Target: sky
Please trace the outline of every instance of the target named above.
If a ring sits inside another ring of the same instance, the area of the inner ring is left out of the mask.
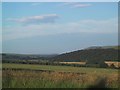
[[[0,0],[3,2],[119,2],[119,0]]]
[[[92,46],[106,46],[117,45],[118,43],[118,3],[116,2],[38,2],[9,2],[5,2],[3,3],[2,4],[2,45],[3,53],[10,53],[31,54],[59,54],[72,51],[83,49]]]
[[[0,54],[2,51],[2,22],[0,22]],[[1,14],[2,10],[2,4],[0,2],[0,21],[2,21],[2,12]],[[1,58],[1,57],[0,56],[0,58]]]

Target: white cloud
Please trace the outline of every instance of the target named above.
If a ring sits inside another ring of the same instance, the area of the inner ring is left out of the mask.
[[[69,33],[97,33],[95,34],[104,33],[118,33],[118,27],[117,18],[113,18],[115,19],[101,20],[83,20],[75,22],[61,23],[63,24],[57,23],[51,24],[47,23],[49,24],[44,24],[44,23],[40,25],[32,25],[11,27],[3,27],[3,36],[4,40],[9,40],[14,39],[25,38],[37,36],[52,35],[58,34]]]
[[[66,2],[60,5],[63,6],[68,6],[72,8],[79,8],[93,6],[91,4],[78,2]]]
[[[77,4],[73,5],[73,7],[78,8],[84,7],[88,7],[92,5],[90,4]]]
[[[21,18],[11,18],[7,19],[7,21],[14,22],[16,22],[26,24],[33,24],[46,23],[54,23],[56,19],[58,19],[59,16],[56,14],[47,14],[49,15],[44,15],[34,16]]]

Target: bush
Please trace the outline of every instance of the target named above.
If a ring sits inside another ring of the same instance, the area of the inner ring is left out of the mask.
[[[100,67],[103,68],[107,68],[109,66],[107,64],[103,62],[104,63],[100,63]]]

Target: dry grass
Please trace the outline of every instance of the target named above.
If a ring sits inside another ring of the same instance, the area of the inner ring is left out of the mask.
[[[107,84],[106,82],[107,87],[119,87],[117,86],[118,80],[118,75],[117,73],[113,73],[109,74],[105,73],[98,74],[94,72],[94,73],[85,74],[69,73],[52,72],[44,72],[28,71],[20,70],[22,71],[17,70],[19,71],[9,70],[4,70],[3,73],[3,87],[8,87],[13,88],[18,87],[22,88],[21,87],[27,88],[29,87],[34,88],[32,87],[39,88],[50,88],[48,87],[55,88],[67,88],[65,87],[70,88],[86,88],[90,86],[91,85],[92,85],[96,84],[97,80],[103,77],[106,77],[107,79]],[[6,80],[5,82],[6,78],[8,83],[6,86]]]
[[[104,62],[107,64],[110,68],[112,64],[113,65],[118,68],[120,67],[120,62],[107,61]]]
[[[18,64],[3,64],[3,68],[7,68],[9,70],[3,70],[2,76],[3,78],[3,87],[16,88],[20,87],[21,88],[86,88],[90,86],[91,85],[95,85],[98,80],[99,79],[105,77],[106,79],[106,83],[107,87],[111,87],[113,88],[118,87],[118,71],[117,69],[113,69],[97,68],[78,67],[62,66],[56,66],[46,65],[48,66],[42,65],[36,65]],[[47,70],[46,72],[40,71],[38,70]],[[49,71],[53,71],[54,72],[49,72]],[[12,67],[13,69],[13,70],[11,69]],[[18,70],[21,69],[23,70]]]
[[[110,68],[112,64],[117,68],[119,68],[120,66],[120,62],[109,61],[105,61],[106,65],[107,64]],[[85,65],[87,63],[85,62],[59,62],[62,64],[74,64]]]

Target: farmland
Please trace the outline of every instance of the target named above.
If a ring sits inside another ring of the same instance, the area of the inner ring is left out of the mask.
[[[108,66],[108,68],[114,68],[112,67],[116,68],[120,68],[120,62],[116,61],[105,61],[104,64],[105,62]],[[62,64],[66,64],[73,65],[71,64],[78,65],[84,65],[85,67],[86,63],[87,62],[58,62]]]
[[[115,88],[119,87],[118,86],[118,70],[116,69],[97,68],[83,67],[77,67],[65,66],[61,66],[43,65],[37,65],[31,64],[33,65],[25,64],[11,64],[5,63],[2,65],[3,71],[3,88],[86,88],[90,86],[91,85],[93,85],[98,82],[100,78],[106,78],[106,87]]]
[[[85,65],[87,63],[85,62],[61,62],[59,63],[66,64],[76,64]]]
[[[109,61],[105,61],[106,64],[110,67],[112,65],[113,65],[118,68],[120,67],[120,62]]]

